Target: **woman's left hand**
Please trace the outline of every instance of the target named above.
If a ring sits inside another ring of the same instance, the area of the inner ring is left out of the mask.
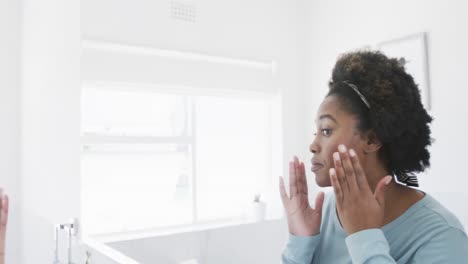
[[[330,176],[335,195],[338,214],[342,225],[348,235],[367,229],[382,228],[384,221],[385,195],[384,195],[386,188],[392,179],[392,176],[386,176],[379,181],[373,193],[369,185],[364,171],[361,166],[355,151],[351,149],[349,153],[343,144],[338,147],[339,152],[334,152],[333,157],[335,168],[330,168]]]

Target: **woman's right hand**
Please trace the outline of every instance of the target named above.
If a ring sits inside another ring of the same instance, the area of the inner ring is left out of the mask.
[[[315,200],[315,209],[312,209],[309,203],[307,182],[305,172],[304,164],[299,161],[297,157],[294,157],[294,161],[289,162],[289,181],[290,193],[289,198],[286,192],[284,181],[282,177],[280,177],[280,193],[287,216],[288,226],[290,234],[298,236],[311,236],[318,235],[320,232],[322,213],[322,208],[324,200],[324,192],[319,192]]]

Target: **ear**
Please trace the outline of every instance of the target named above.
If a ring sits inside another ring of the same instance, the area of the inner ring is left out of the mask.
[[[382,143],[381,142],[377,136],[374,131],[369,131],[366,136],[366,142],[364,148],[365,153],[372,153],[376,152],[382,147]]]

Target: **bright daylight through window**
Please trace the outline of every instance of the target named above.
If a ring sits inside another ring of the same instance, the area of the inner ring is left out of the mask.
[[[98,87],[84,87],[82,97],[82,206],[83,224],[87,234],[99,234],[186,225],[215,221],[239,219],[245,216],[245,207],[253,198],[256,193],[263,192],[271,179],[271,109],[268,97],[228,96],[197,96],[165,93],[143,90],[102,89]]]

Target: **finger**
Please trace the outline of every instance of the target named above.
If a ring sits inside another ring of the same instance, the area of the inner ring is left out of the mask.
[[[6,229],[8,218],[9,204],[9,200],[8,196],[4,195],[0,202],[1,206],[0,215],[0,263],[3,263],[4,259],[3,259],[5,254],[4,249],[5,251],[5,243]]]
[[[350,154],[350,158],[353,164],[357,184],[359,189],[361,190],[365,190],[370,191],[370,187],[367,180],[365,173],[361,165],[358,157],[356,153],[352,148],[349,153]]]
[[[2,207],[1,210],[1,214],[0,225],[2,229],[5,225],[6,226],[8,219],[9,203],[9,199],[7,195],[4,195],[2,200],[1,203]]]
[[[339,149],[341,159],[341,163],[345,174],[346,180],[348,184],[349,190],[355,193],[359,190],[357,185],[355,173],[352,162],[349,157],[347,149],[345,145],[339,145],[338,149]]]
[[[279,184],[280,196],[282,200],[284,207],[286,207],[287,202],[289,199],[288,195],[287,195],[284,183],[284,181],[283,177],[280,176],[279,179]]]
[[[388,186],[391,181],[393,177],[389,175],[385,177],[378,182],[374,195],[374,196],[381,207],[385,207],[385,192],[388,188]]]
[[[303,193],[303,189],[301,169],[300,163],[298,158],[296,157],[298,156],[294,156],[294,164],[297,180],[296,179],[297,184],[298,194],[302,194]]]
[[[4,201],[5,199],[3,193],[3,189],[0,188],[0,234],[1,232],[2,224],[4,217],[5,219],[4,208]]]
[[[292,198],[298,194],[297,179],[296,175],[294,162],[290,162],[289,165],[289,181],[290,191],[289,195],[291,199]]]
[[[337,179],[340,183],[341,190],[343,191],[343,195],[347,195],[345,194],[347,193],[349,188],[348,187],[344,170],[342,166],[341,158],[339,153],[338,152],[334,152],[336,153],[333,153],[333,157],[335,168],[335,174],[337,177]]]
[[[315,209],[321,216],[324,200],[324,192],[319,192],[316,197],[315,202]]]
[[[300,177],[301,181],[299,183],[301,187],[302,190],[301,191],[303,194],[308,195],[308,188],[306,176],[304,163],[302,161],[300,164]]]
[[[296,155],[294,158],[294,162],[296,166],[296,171],[298,188],[298,192],[303,194],[308,195],[308,189],[306,176],[304,163],[299,161],[299,160]]]
[[[336,171],[334,168],[330,168],[329,172],[332,186],[335,194],[336,200],[337,202],[341,202],[343,199],[343,194],[340,182],[337,177]]]

